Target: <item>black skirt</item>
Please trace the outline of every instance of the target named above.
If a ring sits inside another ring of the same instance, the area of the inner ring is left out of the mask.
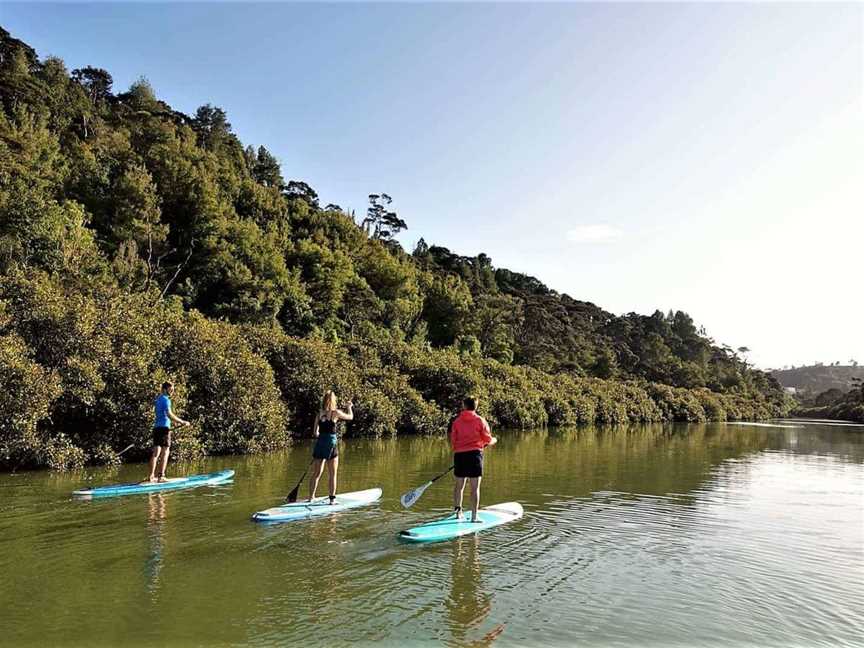
[[[481,477],[483,472],[483,452],[480,450],[473,450],[454,454],[454,476],[461,478],[466,478]]]

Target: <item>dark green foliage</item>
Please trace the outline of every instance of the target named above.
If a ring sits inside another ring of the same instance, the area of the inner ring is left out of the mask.
[[[253,350],[238,328],[224,322],[212,321],[194,313],[173,324],[163,363],[174,376],[182,375],[188,391],[187,417],[199,420],[201,440],[206,451],[216,453],[257,452],[284,447],[288,443],[287,430],[288,414],[275,383],[274,373],[267,361]]]
[[[386,193],[373,194],[362,224],[334,203],[321,208],[318,193],[304,181],[285,180],[277,160],[264,146],[243,148],[223,110],[206,103],[191,118],[163,103],[145,78],[116,95],[110,73],[92,66],[68,72],[60,59],[39,60],[35,52],[0,27],[0,365],[6,421],[0,424],[0,464],[5,467],[24,465],[75,466],[87,461],[116,462],[116,451],[134,442],[139,458],[147,449],[154,397],[163,379],[176,381],[176,411],[197,424],[176,432],[175,456],[188,457],[207,452],[257,452],[285,446],[293,435],[308,435],[325,388],[355,402],[356,420],[346,428],[349,435],[440,434],[466,394],[474,394],[492,425],[519,427],[581,423],[762,417],[785,413],[789,405],[776,380],[752,369],[732,349],[716,347],[685,313],[615,316],[595,306],[552,291],[535,278],[494,267],[488,255],[465,257],[421,241],[409,256],[394,238],[406,228]]]
[[[864,378],[851,378],[851,388],[847,393],[834,389],[822,393],[811,400],[806,401],[797,407],[794,412],[795,416],[818,418],[838,419],[864,423]]]
[[[29,358],[29,351],[24,341],[14,334],[5,334],[0,337],[0,378],[4,387],[0,392],[0,405],[4,412],[0,425],[0,464],[9,467],[31,464],[49,464],[49,450],[52,441],[40,425],[49,415],[52,403],[61,393],[59,376]]]

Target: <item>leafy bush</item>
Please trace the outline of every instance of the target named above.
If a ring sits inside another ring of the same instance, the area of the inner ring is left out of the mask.
[[[548,424],[553,427],[574,425],[579,422],[577,412],[571,404],[566,398],[558,396],[546,396],[543,400],[543,405],[547,416]]]
[[[40,458],[45,456],[45,449],[49,439],[39,424],[47,420],[53,403],[62,393],[58,374],[44,368],[32,361],[23,340],[14,334],[0,335],[0,384],[4,385],[0,393],[0,410],[4,413],[0,420],[0,466],[8,469],[23,464],[41,463]]]
[[[200,439],[207,451],[217,453],[235,452],[250,453],[276,449],[288,445],[287,425],[288,414],[275,383],[274,372],[264,358],[255,354],[239,328],[226,323],[208,320],[193,312],[177,321],[171,333],[171,343],[164,352],[164,363],[169,369],[183,373],[189,391],[187,416],[199,420],[201,427]]]
[[[342,402],[357,397],[360,387],[360,372],[349,357],[346,348],[319,340],[292,338],[275,329],[246,329],[245,334],[253,349],[265,357],[272,368],[273,377],[293,422],[292,431],[301,436],[311,436],[311,427],[319,410],[322,396],[325,390],[333,390]]]

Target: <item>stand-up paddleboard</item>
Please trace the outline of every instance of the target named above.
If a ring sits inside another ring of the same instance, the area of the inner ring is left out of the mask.
[[[119,484],[88,489],[77,490],[73,492],[74,497],[86,498],[105,497],[164,491],[225,483],[234,476],[235,472],[231,469],[205,474],[171,478],[161,482],[147,482]]]
[[[518,502],[507,502],[479,509],[478,516],[479,522],[470,522],[470,511],[464,513],[465,518],[457,521],[455,513],[443,519],[431,522],[400,532],[399,536],[402,540],[419,543],[443,541],[470,534],[487,529],[521,518],[523,514],[523,507]]]
[[[316,498],[310,502],[296,502],[275,507],[254,513],[252,519],[258,522],[282,522],[309,518],[316,516],[326,515],[353,508],[371,504],[379,500],[382,495],[382,489],[377,488],[345,493],[337,495],[333,503],[329,504],[329,497],[322,497]]]

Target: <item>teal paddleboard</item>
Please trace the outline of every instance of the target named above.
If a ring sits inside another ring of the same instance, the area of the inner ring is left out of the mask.
[[[87,498],[106,497],[155,492],[187,488],[225,483],[232,479],[235,474],[233,470],[224,470],[216,472],[192,476],[170,478],[162,482],[144,482],[119,484],[88,489],[77,490],[73,492],[74,497]]]
[[[378,488],[339,494],[331,505],[328,497],[320,497],[308,502],[298,502],[282,505],[254,513],[252,519],[257,522],[284,522],[331,514],[341,511],[371,504],[379,500],[382,495],[382,489]]]
[[[470,512],[466,512],[464,520],[457,520],[454,513],[443,519],[431,522],[400,532],[399,536],[403,541],[419,543],[445,541],[491,528],[523,517],[523,507],[518,502],[507,502],[480,509],[478,513],[479,522],[470,522]]]

